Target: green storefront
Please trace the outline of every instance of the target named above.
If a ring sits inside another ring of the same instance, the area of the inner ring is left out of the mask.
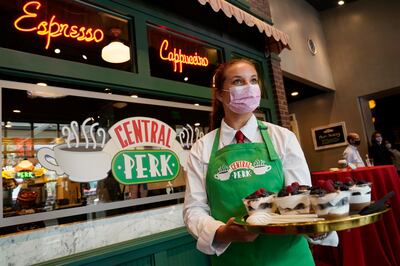
[[[109,129],[119,121],[132,117],[149,117],[165,123],[166,130],[170,127],[174,132],[182,154],[188,151],[195,140],[208,131],[211,94],[210,84],[214,70],[218,64],[233,58],[248,58],[256,63],[262,80],[263,96],[257,117],[275,123],[281,122],[276,84],[280,78],[274,68],[279,62],[278,52],[287,46],[287,36],[271,26],[269,20],[255,15],[246,1],[158,1],[133,1],[125,0],[103,1],[73,1],[61,0],[17,1],[5,0],[0,5],[2,36],[0,40],[0,79],[2,159],[2,191],[0,245],[5,251],[12,238],[9,233],[21,232],[26,235],[33,229],[58,224],[88,220],[98,216],[105,217],[129,213],[146,212],[182,204],[184,193],[183,171],[174,170],[174,181],[165,179],[160,182],[118,183],[109,168],[90,178],[79,172],[69,179],[65,176],[67,167],[53,148],[63,143],[79,145],[79,139],[86,139],[88,149],[91,132],[95,150],[97,139],[101,145],[101,128]],[[83,251],[76,248],[66,256],[42,264],[151,265],[206,265],[209,259],[195,249],[195,241],[180,224],[179,226],[118,243],[105,242],[104,247]],[[44,155],[49,167],[37,158],[39,149],[53,150]],[[167,138],[160,133],[156,140],[159,145],[165,145]],[[121,125],[121,131],[130,132],[125,123]],[[24,166],[21,161],[30,161],[33,165]],[[47,158],[51,155],[57,159],[56,163]],[[109,137],[103,136],[102,146]],[[83,169],[88,164],[81,159]],[[75,121],[77,134],[73,136]],[[14,261],[11,257],[2,262]],[[34,263],[48,259],[37,259]]]

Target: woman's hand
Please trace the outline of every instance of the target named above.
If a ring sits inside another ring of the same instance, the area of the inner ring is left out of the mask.
[[[259,234],[246,231],[243,227],[232,223],[235,221],[233,217],[229,219],[225,225],[219,227],[216,232],[214,238],[214,243],[219,244],[226,244],[232,242],[251,242],[255,240],[258,236],[258,235]]]

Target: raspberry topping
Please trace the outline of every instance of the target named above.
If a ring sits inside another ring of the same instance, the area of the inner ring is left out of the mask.
[[[261,188],[257,190],[245,198],[248,199],[254,199],[258,198],[265,197],[272,195],[274,193],[266,191],[264,188]]]

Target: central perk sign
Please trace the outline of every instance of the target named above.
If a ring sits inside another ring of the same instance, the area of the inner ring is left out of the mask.
[[[178,157],[174,152],[167,150],[129,150],[125,151],[122,151],[115,155],[112,164],[112,172],[115,178],[122,184],[130,184],[154,182],[167,181],[174,179],[179,174],[180,166]]]
[[[108,131],[111,137],[110,141],[105,146],[104,151],[113,155],[111,166],[112,173],[116,180],[121,183],[126,185],[144,183],[166,181],[170,181],[176,178],[179,174],[181,163],[179,157],[183,155],[181,146],[176,140],[176,132],[164,122],[148,117],[131,117],[120,121],[113,125]]]
[[[77,121],[72,121],[70,125],[62,127],[62,133],[65,138],[65,143],[55,146],[51,149],[46,147],[39,150],[36,156],[42,166],[49,170],[54,171],[59,175],[67,174],[70,180],[77,182],[89,182],[101,180],[109,176],[111,170],[115,179],[119,182],[126,185],[174,180],[178,175],[181,166],[185,167],[185,159],[187,155],[180,144],[176,139],[176,132],[167,124],[154,118],[144,117],[130,117],[115,123],[108,131],[110,137],[106,144],[106,133],[104,129],[97,127],[99,123],[87,125],[91,118],[85,119],[80,127]],[[79,127],[84,137],[84,141],[81,141]]]

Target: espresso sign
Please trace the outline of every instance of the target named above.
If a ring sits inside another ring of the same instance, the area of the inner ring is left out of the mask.
[[[324,149],[337,147],[347,145],[346,140],[347,133],[346,132],[345,122],[341,122],[337,123],[331,124],[324,126],[319,127],[311,129],[312,133],[314,146],[315,150],[319,150]]]
[[[1,0],[0,9],[0,26],[2,38],[0,38],[0,47],[53,58],[127,71],[136,71],[132,60],[122,63],[111,63],[103,59],[102,55],[103,49],[116,39],[114,32],[118,32],[118,41],[131,48],[133,44],[129,27],[130,19],[126,17],[108,12],[91,4],[87,4],[83,1],[59,0],[37,0],[33,1],[23,0]],[[131,49],[132,53],[136,52]]]
[[[42,4],[37,1],[32,1],[25,4],[22,9],[23,9],[22,14],[14,22],[14,27],[18,30],[22,32],[35,32],[37,35],[46,37],[46,42],[45,49],[48,49],[50,46],[51,39],[62,36],[66,38],[70,38],[79,41],[91,42],[93,41],[99,43],[104,39],[104,32],[100,29],[94,29],[90,27],[87,28],[82,26],[72,25],[65,23],[57,21],[56,15],[52,15],[49,21],[44,20],[40,21],[38,18],[38,12],[46,12],[46,10],[41,9]],[[32,26],[26,26],[30,24]]]

